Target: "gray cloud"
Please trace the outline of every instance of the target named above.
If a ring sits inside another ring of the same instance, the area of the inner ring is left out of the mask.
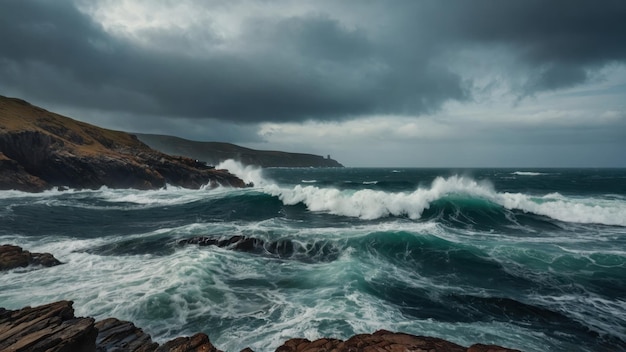
[[[436,37],[446,44],[493,46],[505,47],[515,58],[516,63],[522,67],[527,75],[527,83],[524,87],[525,93],[569,87],[584,82],[590,77],[589,73],[607,64],[626,61],[626,46],[622,44],[626,41],[626,2],[614,0],[600,2],[583,0],[568,1],[560,0],[547,2],[539,0],[504,1],[476,0],[474,1],[457,1],[452,7],[450,3],[431,2],[420,11],[419,19],[442,31]]]
[[[152,45],[139,45],[126,38],[112,35],[69,1],[5,1],[0,16],[0,89],[16,92],[24,98],[114,112],[122,111],[139,115],[218,119],[235,122],[286,121],[347,119],[372,114],[397,114],[416,115],[435,112],[447,101],[466,101],[472,97],[471,78],[446,66],[446,59],[458,50],[503,47],[514,60],[502,67],[515,67],[524,77],[521,95],[573,86],[587,81],[592,73],[608,64],[626,61],[626,3],[616,0],[599,3],[594,1],[458,1],[454,3],[435,1],[377,2],[349,2],[321,4],[318,12],[282,17],[253,17],[244,21],[237,38],[238,50],[223,49],[224,40],[210,26],[184,31],[159,29],[143,33]],[[343,20],[352,7],[351,21]],[[211,6],[199,1],[197,6]]]

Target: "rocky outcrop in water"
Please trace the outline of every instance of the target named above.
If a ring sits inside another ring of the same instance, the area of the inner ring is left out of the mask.
[[[191,158],[170,156],[152,149],[130,134],[101,128],[62,116],[31,105],[25,101],[0,96],[0,190],[13,189],[32,192],[41,191],[55,186],[62,187],[93,189],[101,187],[148,189],[161,188],[168,184],[189,188],[199,188],[205,185],[218,186],[246,187],[243,181],[225,170],[215,170]]]
[[[111,318],[96,322],[90,317],[75,317],[71,301],[61,301],[32,308],[28,307],[18,310],[7,310],[0,307],[0,351],[27,352],[68,352],[73,351],[92,352],[222,352],[210,343],[207,334],[199,333],[189,337],[179,337],[159,345],[152,341],[151,337],[133,324],[129,322]],[[286,341],[283,345],[277,348],[275,352],[308,352],[323,351],[350,352],[354,351],[375,352],[394,352],[417,351],[442,352],[520,352],[516,350],[508,349],[498,346],[477,344],[468,348],[437,338],[417,336],[381,330],[373,334],[356,335],[345,341],[325,338],[312,341],[297,338]],[[254,352],[247,347],[246,352]]]
[[[282,239],[271,241],[266,241],[258,238],[236,235],[238,236],[224,237],[198,236],[177,241],[179,245],[215,246],[232,250],[283,259],[292,259],[307,262],[326,262],[336,260],[340,254],[339,249],[326,242],[314,242],[310,243],[296,242],[289,239]]]
[[[22,267],[26,267],[31,265],[36,266],[38,265],[48,267],[63,264],[55,258],[51,253],[33,253],[23,250],[21,247],[12,245],[0,245],[0,271],[8,270]]]

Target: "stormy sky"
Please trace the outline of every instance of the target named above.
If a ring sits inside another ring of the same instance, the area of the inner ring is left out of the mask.
[[[173,0],[0,0],[0,95],[18,97],[73,118],[105,127],[133,132],[167,134],[195,140],[230,142],[253,148],[330,155],[347,166],[478,167],[626,167],[626,0],[510,0],[305,1]]]

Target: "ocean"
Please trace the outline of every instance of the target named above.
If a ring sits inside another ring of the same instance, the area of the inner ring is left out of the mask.
[[[159,342],[198,332],[207,333],[215,346],[228,352],[250,347],[258,352],[271,351],[290,338],[348,337],[381,329],[443,338],[459,344],[489,343],[529,351],[626,351],[626,169],[541,169],[283,168],[257,169],[229,161],[221,165],[256,186],[245,189],[224,188],[192,190],[173,187],[149,191],[102,188],[98,190],[53,190],[37,194],[9,191],[0,191],[0,244],[16,244],[32,252],[50,252],[66,264],[41,270],[19,269],[0,274],[0,306],[13,310],[63,299],[73,300],[77,316],[131,320]],[[222,240],[237,236],[255,239],[253,248],[182,245],[179,241],[199,236]]]

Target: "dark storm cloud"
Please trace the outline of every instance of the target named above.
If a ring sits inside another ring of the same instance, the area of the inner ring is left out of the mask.
[[[456,2],[454,6],[443,2],[429,3],[420,13],[420,19],[441,30],[437,39],[451,43],[505,46],[517,59],[517,63],[527,70],[528,83],[525,87],[529,92],[562,88],[585,82],[589,77],[591,71],[609,63],[626,61],[626,20],[626,2],[618,0],[598,1],[571,1],[567,0],[547,1],[538,0],[506,1],[478,0]]]
[[[108,33],[88,16],[77,10],[71,1],[3,1],[0,17],[0,88],[20,93],[22,97],[95,109],[152,115],[215,118],[240,122],[318,120],[348,118],[371,114],[420,114],[436,111],[445,101],[470,99],[472,82],[445,66],[446,59],[457,50],[498,45],[509,51],[526,77],[524,93],[566,87],[585,82],[592,71],[612,62],[623,62],[626,58],[626,1],[465,1],[451,2],[431,1],[330,3],[328,9],[320,8],[319,13],[288,17],[246,19],[237,40],[241,42],[240,50],[222,50],[219,36],[206,29],[185,33],[157,30],[146,34],[154,46],[143,46]],[[331,10],[333,6],[372,7],[357,26],[348,26]],[[201,53],[193,51],[194,41],[210,48]],[[211,6],[199,1],[197,6]]]

